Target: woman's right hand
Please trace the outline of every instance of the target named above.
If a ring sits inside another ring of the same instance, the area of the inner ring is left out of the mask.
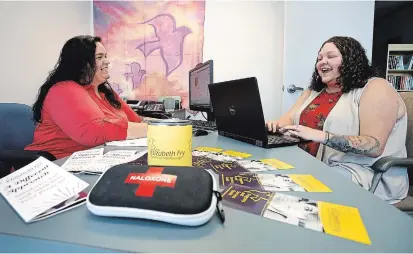
[[[272,121],[268,121],[266,124],[266,126],[269,132],[276,133],[276,132],[281,133],[285,133],[285,131],[280,131],[280,128],[284,126],[282,126],[280,125],[280,121],[276,120]]]
[[[142,138],[147,136],[147,130],[148,126],[147,123],[140,123],[132,122],[128,122],[127,137],[127,139],[131,139]]]

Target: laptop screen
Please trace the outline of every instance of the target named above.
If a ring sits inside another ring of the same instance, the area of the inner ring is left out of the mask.
[[[234,135],[257,140],[264,141],[267,137],[263,112],[257,80],[254,76],[250,78],[247,78],[234,80],[211,84],[209,86],[211,103],[215,114],[217,128],[219,132],[223,132],[230,133]]]

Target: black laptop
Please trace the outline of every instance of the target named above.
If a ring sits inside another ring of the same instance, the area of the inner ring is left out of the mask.
[[[215,83],[209,85],[210,98],[214,113],[218,134],[230,138],[265,148],[272,148],[295,145],[308,141],[286,135],[273,133],[269,134],[265,122],[258,85],[256,77],[247,78]]]

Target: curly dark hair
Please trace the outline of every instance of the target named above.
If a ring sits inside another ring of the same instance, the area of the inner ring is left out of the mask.
[[[337,83],[341,85],[343,93],[347,93],[354,89],[364,87],[368,79],[378,74],[375,69],[371,66],[367,57],[366,52],[362,45],[355,39],[351,37],[335,36],[324,42],[320,48],[319,53],[324,44],[331,42],[338,48],[342,56],[342,63],[339,69],[340,75],[337,80]],[[312,75],[312,79],[310,84],[309,89],[319,92],[327,86],[322,81],[317,69],[317,61],[316,59],[315,69]]]
[[[33,113],[33,117],[36,122],[41,122],[41,114],[44,102],[45,99],[50,89],[57,83],[63,81],[73,81],[82,86],[89,85],[93,80],[95,73],[95,63],[96,43],[101,41],[101,37],[87,36],[77,36],[68,40],[64,45],[61,51],[58,61],[46,80],[40,88],[35,102],[32,107]],[[104,93],[105,97],[112,106],[119,109],[122,105],[115,95],[115,93],[107,81],[98,86],[98,91]]]

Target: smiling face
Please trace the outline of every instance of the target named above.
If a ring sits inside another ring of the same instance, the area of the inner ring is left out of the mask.
[[[329,43],[324,44],[319,53],[317,62],[316,67],[319,74],[322,80],[322,82],[328,85],[336,85],[336,81],[340,74],[339,68],[342,63],[342,55],[338,49],[333,43],[329,42]]]
[[[105,48],[100,42],[96,42],[95,63],[95,76],[94,74],[93,84],[98,85],[102,84],[103,83],[108,79],[110,78],[109,72],[108,71],[108,67],[110,63],[108,59],[107,58],[107,53]]]

